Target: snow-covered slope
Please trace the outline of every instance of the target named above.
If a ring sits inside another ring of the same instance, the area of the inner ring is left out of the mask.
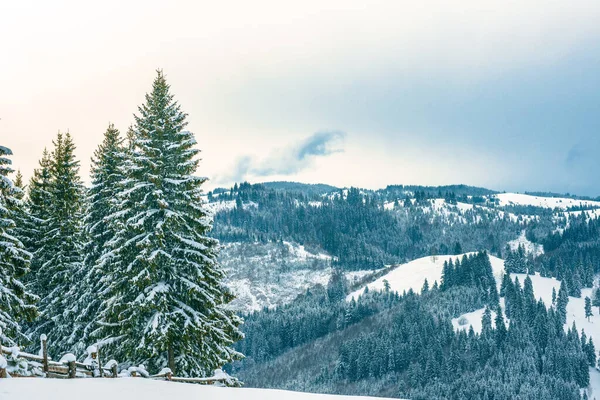
[[[0,399],[21,399],[25,400],[34,399],[54,400],[75,399],[98,400],[132,400],[136,399],[151,400],[165,400],[169,399],[192,400],[198,399],[241,400],[347,400],[355,399],[374,400],[376,398],[312,394],[278,390],[242,388],[226,388],[160,381],[138,378],[100,379],[77,379],[71,380],[31,378],[0,379]]]
[[[226,201],[222,201],[206,202],[206,206],[210,214],[213,215],[221,211],[228,211],[234,209],[236,206],[236,200],[228,200]],[[256,208],[259,206],[253,202],[246,202],[242,205],[244,209]]]
[[[442,272],[444,262],[451,259],[462,258],[464,254],[458,255],[429,256],[417,259],[399,266],[387,274],[353,292],[347,296],[348,302],[353,297],[357,297],[364,292],[366,286],[371,290],[383,290],[385,281],[389,282],[391,290],[401,293],[410,289],[419,293],[426,278],[430,286],[436,281],[440,284]],[[501,278],[504,270],[504,261],[496,257],[489,255],[490,260],[494,274],[497,280]]]
[[[332,258],[324,253],[316,252],[309,252],[304,246],[288,242],[277,243],[229,243],[224,246],[220,255],[220,260],[227,273],[226,283],[236,296],[231,306],[237,310],[246,312],[259,310],[265,307],[270,307],[293,300],[298,294],[302,293],[308,288],[318,284],[326,285],[331,274],[330,262]]]
[[[561,209],[565,209],[569,207],[578,207],[582,206],[587,208],[594,207],[600,207],[600,202],[596,201],[581,200],[568,198],[548,197],[535,196],[516,193],[501,193],[494,196],[498,198],[500,206],[518,205],[544,207],[553,209],[557,208]]]
[[[598,307],[593,307],[593,315],[588,322],[585,316],[585,296],[592,297],[592,288],[582,289],[581,298],[569,297],[569,301],[567,307],[567,322],[564,329],[570,328],[574,322],[579,332],[583,329],[588,337],[591,336],[596,346],[600,341],[600,311]],[[552,301],[552,293],[553,287],[558,294],[561,282],[553,278],[547,278],[536,275],[530,275],[536,299],[542,299],[547,306],[551,305]],[[480,333],[482,328],[481,319],[483,315],[484,309],[479,309],[461,316],[452,320],[453,326],[457,329],[463,329],[467,330],[471,325],[476,333]],[[590,386],[588,395],[592,398],[600,398],[595,396],[600,396],[600,372],[590,369]],[[527,274],[511,274],[512,279],[518,278],[522,286]],[[492,311],[492,324],[494,320],[496,313]],[[504,311],[504,299],[501,299],[501,306]],[[500,287],[501,281],[497,279],[498,287]]]
[[[589,321],[585,318],[585,313],[584,308],[586,295],[592,299],[592,288],[582,289],[582,298],[569,297],[569,302],[567,306],[567,322],[564,328],[571,327],[574,321],[579,330],[584,329],[587,335],[592,336],[595,343],[600,343],[600,316],[598,307],[593,307],[593,315]],[[553,287],[558,294],[560,286],[560,281],[554,278],[547,278],[536,275],[529,275],[532,281],[535,297],[538,299],[542,299],[547,306],[551,305],[552,301],[552,293]],[[483,309],[463,315],[470,322],[459,327],[465,329],[472,325],[475,332],[480,332],[481,328],[481,323],[480,319],[483,314]],[[518,278],[522,286],[527,274],[511,274],[512,279]],[[453,320],[454,326],[459,328],[458,322],[460,317]],[[499,286],[501,282],[497,279]]]
[[[244,243],[238,242],[225,244],[220,256],[220,260],[227,273],[226,283],[236,297],[230,306],[237,311],[246,312],[258,311],[265,307],[272,307],[290,302],[300,294],[304,293],[307,289],[316,285],[327,285],[332,272],[331,263],[332,257],[322,252],[314,250],[308,250],[303,246],[296,243],[283,241],[275,243]],[[350,283],[355,283],[366,275],[378,272],[371,270],[347,272],[346,277]]]
[[[526,254],[531,254],[536,257],[544,253],[543,245],[534,243],[527,239],[525,230],[523,230],[518,238],[507,243],[514,252],[521,245],[524,249]]]
[[[493,204],[477,205],[460,202],[453,203],[441,198],[434,198],[417,204],[415,199],[411,199],[412,206],[418,208],[425,214],[430,216],[432,221],[437,220],[453,225],[457,223],[460,224],[479,223],[483,216],[494,219],[502,219],[507,218],[513,222],[523,224],[538,220],[539,216],[535,215],[517,214],[497,209]],[[404,200],[398,198],[398,201],[390,201],[383,204],[383,208],[389,211],[401,212],[407,208],[404,205]]]

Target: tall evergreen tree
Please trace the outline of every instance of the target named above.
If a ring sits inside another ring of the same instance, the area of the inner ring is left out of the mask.
[[[44,333],[53,344],[52,349],[56,355],[69,351],[74,351],[81,331],[74,324],[78,311],[79,288],[83,279],[82,256],[82,223],[84,207],[84,189],[79,176],[79,163],[74,156],[75,146],[70,134],[59,133],[55,141],[50,166],[51,181],[48,190],[51,196],[51,208],[47,221],[47,236],[42,239],[42,251],[38,251],[44,262],[36,272],[35,281],[41,299],[39,305],[41,317],[33,330],[36,334]]]
[[[135,119],[131,167],[118,195],[119,208],[114,216],[118,231],[100,260],[106,266],[107,278],[111,282],[106,291],[99,334],[107,345],[105,352],[116,358],[157,368],[167,365],[181,375],[208,375],[214,369],[242,356],[230,346],[242,336],[237,327],[242,321],[224,306],[234,298],[223,284],[224,273],[217,262],[218,242],[206,235],[211,228],[210,219],[201,197],[204,178],[194,176],[198,163],[195,136],[186,130],[186,115],[173,99],[163,74],[159,72],[152,89]]]
[[[15,227],[13,230],[13,235],[23,244],[25,249],[29,250],[31,243],[29,237],[29,233],[32,222],[25,200],[25,186],[23,182],[23,177],[19,169],[15,177],[14,183],[15,191],[14,196],[18,201],[15,206],[13,217],[15,223]],[[23,278],[25,279],[27,275]]]
[[[504,341],[505,338],[507,334],[507,330],[504,319],[501,307],[499,306],[498,305],[496,312],[497,314],[495,319],[495,323],[496,341],[498,345],[501,345]]]
[[[35,302],[36,297],[29,292],[21,280],[30,267],[31,254],[27,252],[20,240],[14,234],[16,226],[15,218],[22,209],[23,205],[21,199],[21,189],[15,186],[9,176],[13,171],[11,167],[11,161],[8,157],[12,155],[12,151],[6,147],[0,145],[0,331],[0,342],[11,344],[20,343],[26,340],[20,323],[32,320],[36,314]]]
[[[596,352],[592,337],[590,336],[588,341],[585,345],[583,349],[584,353],[586,354],[589,364],[592,368],[596,366]],[[583,341],[581,345],[584,345]],[[582,335],[583,337],[583,333],[582,331]]]
[[[91,186],[87,194],[89,207],[85,219],[85,233],[88,241],[85,246],[85,263],[89,267],[95,264],[102,252],[105,243],[113,237],[114,233],[107,221],[107,217],[113,213],[114,199],[118,192],[118,186],[124,177],[121,169],[125,162],[125,156],[124,141],[120,134],[119,130],[115,128],[114,124],[110,124],[105,132],[103,141],[94,153],[90,172],[91,178]]]
[[[106,243],[116,235],[113,224],[109,223],[108,217],[114,213],[116,205],[115,198],[119,190],[120,183],[124,180],[123,169],[127,160],[124,146],[124,142],[114,124],[110,124],[105,132],[103,141],[93,154],[91,170],[91,186],[87,193],[87,208],[84,223],[84,229],[85,241],[83,262],[84,266],[83,278],[78,287],[80,295],[78,299],[78,313],[76,317],[76,323],[77,329],[75,350],[83,350],[92,339],[93,332],[97,327],[97,321],[102,301],[101,294],[106,287],[103,268],[96,265],[102,253]]]
[[[422,287],[421,292],[423,294],[427,293],[429,290],[429,284],[427,279],[425,279]]]
[[[600,288],[596,288],[593,293],[593,296],[592,305],[595,306],[599,307],[599,314],[600,312]]]
[[[586,296],[585,299],[585,307],[584,305],[585,311],[585,316],[588,321],[589,321],[590,317],[592,317],[593,316],[591,300],[590,298]]]
[[[565,281],[563,280],[560,287],[557,299],[557,312],[560,320],[562,324],[566,324],[566,308],[569,300],[568,297],[568,290]]]
[[[486,334],[485,335],[489,334],[492,330],[492,318],[491,311],[488,306],[486,306],[482,318],[482,334]]]
[[[27,207],[29,211],[29,222],[25,227],[27,239],[27,248],[33,255],[31,266],[31,273],[26,276],[26,281],[31,290],[38,295],[43,293],[46,289],[43,286],[43,282],[37,280],[38,272],[49,259],[51,255],[50,249],[46,247],[48,243],[49,222],[51,213],[53,209],[52,187],[52,176],[51,171],[52,163],[51,156],[45,148],[38,168],[34,170],[33,175],[28,186]]]

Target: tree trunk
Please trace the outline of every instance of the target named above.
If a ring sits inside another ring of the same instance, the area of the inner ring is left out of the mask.
[[[174,375],[175,373],[175,365],[174,352],[171,344],[169,342],[168,347],[168,366],[171,370]]]

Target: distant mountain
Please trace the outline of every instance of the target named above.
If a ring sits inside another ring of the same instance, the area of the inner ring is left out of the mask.
[[[340,190],[341,189],[334,186],[323,184],[308,184],[296,182],[278,181],[274,182],[265,182],[261,184],[267,188],[278,190],[289,191],[293,191],[300,192],[308,194],[325,194]]]
[[[433,194],[452,192],[457,196],[487,196],[499,193],[498,191],[461,184],[457,184],[453,185],[432,186],[410,185],[388,185],[385,189],[381,189],[381,191],[394,192],[403,191],[416,192],[418,191]]]

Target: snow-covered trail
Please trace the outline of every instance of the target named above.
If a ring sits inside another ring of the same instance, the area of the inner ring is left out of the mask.
[[[32,400],[36,399],[53,400],[75,399],[96,400],[166,400],[170,399],[185,400],[203,399],[202,400],[341,400],[373,400],[377,398],[366,397],[326,395],[267,389],[239,388],[226,388],[160,381],[138,378],[100,379],[77,379],[69,380],[33,378],[0,379],[0,399],[13,399]]]

